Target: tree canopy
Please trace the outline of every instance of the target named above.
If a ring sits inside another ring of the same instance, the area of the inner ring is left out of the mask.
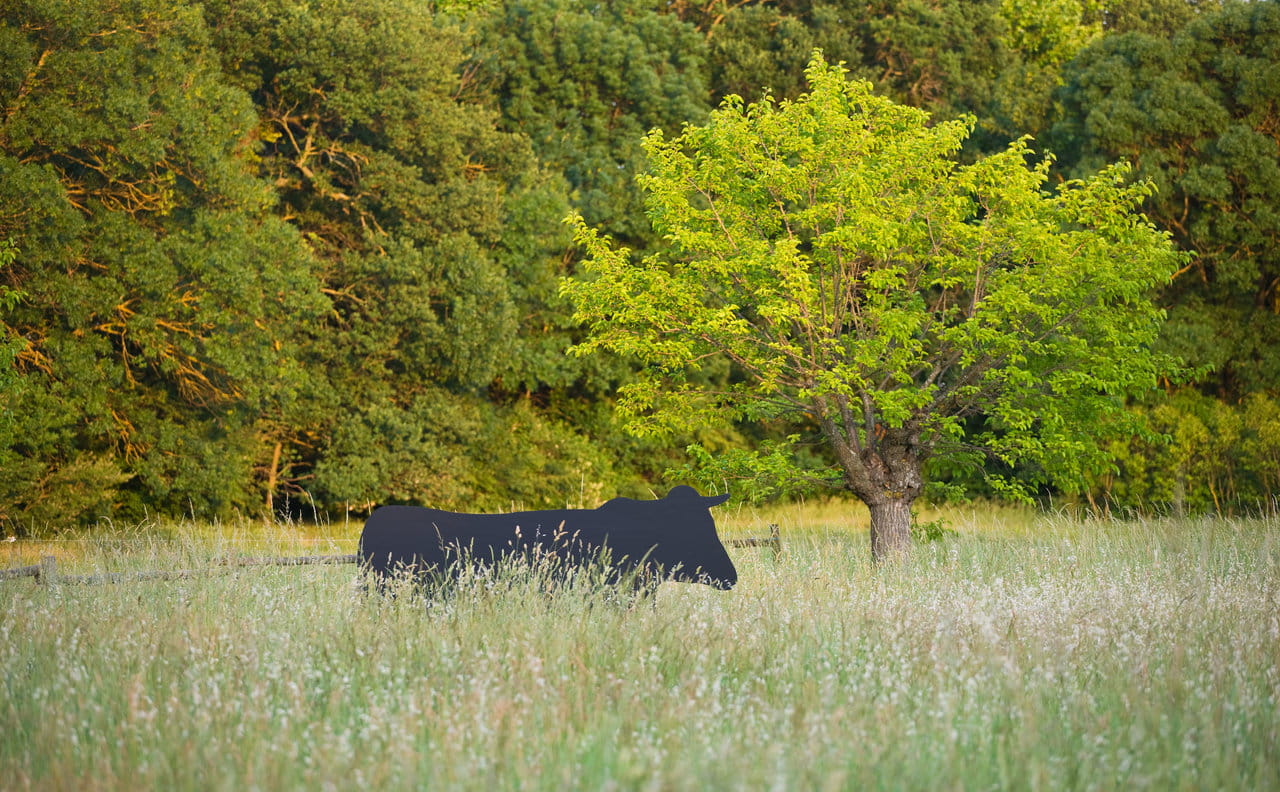
[[[619,354],[566,355],[585,335],[558,283],[585,267],[563,217],[572,210],[639,259],[669,246],[635,180],[665,148],[643,142],[685,140],[685,124],[704,125],[725,96],[743,95],[742,112],[769,87],[775,111],[808,92],[805,68],[815,47],[871,85],[867,95],[930,113],[942,186],[986,173],[1049,196],[1138,196],[1151,222],[1191,255],[1157,297],[1169,316],[1157,348],[1187,360],[1196,376],[1130,401],[1128,418],[1147,427],[1107,444],[1118,465],[1088,477],[1086,498],[1128,509],[1239,509],[1275,494],[1277,396],[1275,172],[1280,156],[1274,116],[1276,0],[622,0],[586,5],[559,0],[297,0],[0,0],[0,524],[17,531],[164,515],[341,514],[388,501],[468,509],[552,505],[665,489],[686,465],[734,468],[738,458],[816,475],[835,461],[816,423],[760,412],[721,423],[686,421],[686,435],[629,436],[616,418],[617,393],[643,387],[646,367]],[[957,418],[956,453],[930,452],[922,476],[944,490],[997,495],[1001,479],[1057,496],[1073,485],[1033,455],[1000,456],[1021,432],[993,407]],[[746,370],[718,354],[686,372],[690,388],[736,393]],[[928,304],[959,285],[928,287],[910,270],[898,277]],[[907,229],[906,204],[927,180],[883,199]],[[913,410],[908,386],[876,409]],[[970,234],[991,233],[980,214],[959,225]],[[912,314],[891,298],[886,321]],[[899,365],[911,345],[883,349]],[[787,491],[756,484],[754,498]]]
[[[0,43],[7,69],[0,95],[5,110],[0,128],[0,238],[13,242],[18,254],[3,276],[27,297],[9,311],[5,322],[24,342],[16,357],[22,377],[8,396],[18,423],[0,477],[0,515],[34,521],[110,515],[125,500],[138,509],[215,511],[247,506],[253,496],[253,461],[259,417],[289,401],[302,373],[294,356],[297,324],[319,315],[324,306],[305,250],[293,228],[271,215],[272,189],[247,166],[258,119],[249,97],[226,82],[197,8],[138,0],[112,6],[67,2],[5,4]]]
[[[904,548],[911,502],[924,490],[924,462],[988,454],[1008,465],[1030,463],[1047,480],[1076,489],[1109,458],[1102,439],[1128,424],[1123,397],[1151,389],[1176,366],[1152,350],[1164,314],[1150,299],[1181,261],[1167,237],[1136,211],[1150,186],[1126,183],[1121,165],[1048,191],[1047,163],[1032,164],[1024,140],[968,166],[955,159],[971,126],[965,120],[930,123],[927,113],[886,100],[819,57],[807,69],[809,92],[792,101],[744,103],[732,96],[701,126],[690,126],[676,139],[655,131],[645,141],[651,164],[641,179],[649,215],[667,249],[638,261],[578,219],[576,239],[587,248],[586,277],[563,284],[590,336],[574,349],[581,355],[607,350],[636,358],[642,377],[624,390],[620,404],[639,432],[671,430],[711,421],[785,421],[819,436],[831,462],[814,471],[787,465],[783,472],[838,484],[871,507],[873,552],[878,557]],[[737,377],[724,389],[703,388],[692,376],[712,358],[730,359]],[[797,458],[773,454],[766,466]]]
[[[1280,3],[1232,4],[1217,13],[1196,18],[1171,39],[1140,32],[1104,39],[1085,51],[1066,69],[1063,116],[1050,139],[1072,172],[1086,172],[1104,161],[1121,158],[1134,163],[1135,175],[1157,186],[1143,206],[1152,219],[1170,232],[1181,247],[1196,254],[1165,292],[1171,306],[1166,345],[1186,357],[1212,367],[1215,390],[1233,402],[1252,392],[1280,389],[1280,251]]]

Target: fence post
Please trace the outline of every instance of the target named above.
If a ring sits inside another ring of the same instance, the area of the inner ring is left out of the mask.
[[[778,524],[770,524],[769,527],[774,559],[776,561],[781,558],[782,551],[782,547],[779,528]]]
[[[38,584],[45,585],[51,585],[55,583],[57,577],[56,560],[56,556],[42,556],[40,560],[40,567],[36,576]]]

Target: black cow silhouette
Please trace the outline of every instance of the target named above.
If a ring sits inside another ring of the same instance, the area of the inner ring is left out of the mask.
[[[653,587],[663,580],[702,583],[726,590],[737,584],[737,572],[718,536],[709,508],[725,502],[729,495],[703,496],[689,486],[677,486],[659,500],[611,499],[596,509],[531,511],[502,514],[461,514],[414,506],[382,506],[367,519],[360,541],[359,556],[363,565],[375,574],[381,588],[395,573],[408,572],[421,581],[456,579],[464,569],[491,567],[513,557],[552,559],[554,569],[561,573],[598,563],[605,569],[607,582],[633,581],[636,585]]]

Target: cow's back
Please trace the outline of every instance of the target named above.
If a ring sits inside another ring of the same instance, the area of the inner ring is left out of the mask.
[[[383,506],[376,509],[366,521],[360,538],[359,557],[361,563],[380,576],[391,574],[400,568],[413,566],[421,569],[442,568],[445,560],[443,548],[435,529],[442,511],[412,506]]]
[[[422,575],[453,573],[466,566],[487,566],[511,555],[552,557],[567,568],[602,561],[611,569],[610,579],[617,579],[643,567],[646,577],[708,583],[726,589],[737,581],[736,570],[718,538],[709,508],[724,501],[724,496],[704,498],[688,487],[675,487],[666,498],[648,501],[616,498],[593,510],[546,510],[497,514],[466,514],[412,506],[386,506],[376,509],[366,522],[360,545],[360,560],[381,578],[407,567]]]
[[[546,511],[487,514],[458,513],[414,506],[384,506],[374,510],[366,522],[361,538],[359,554],[362,563],[379,575],[394,574],[398,569],[412,567],[422,573],[440,573],[464,558],[474,563],[487,564],[537,545],[550,546],[552,538],[570,518],[572,511]]]

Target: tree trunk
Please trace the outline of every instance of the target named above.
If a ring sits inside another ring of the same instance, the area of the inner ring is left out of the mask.
[[[274,447],[271,464],[268,473],[268,478],[266,486],[266,496],[265,505],[267,517],[274,517],[274,493],[278,485],[279,465],[282,452],[282,442],[277,442]]]
[[[925,486],[921,468],[929,450],[922,444],[919,426],[911,422],[899,427],[876,426],[870,417],[866,421],[867,429],[859,429],[857,416],[845,404],[836,409],[823,397],[815,403],[815,415],[843,471],[847,489],[870,508],[872,557],[875,563],[890,562],[905,558],[910,549],[911,506]],[[868,405],[867,415],[873,411]]]
[[[868,503],[871,517],[870,531],[871,535],[871,549],[873,562],[878,563],[903,559],[908,555],[910,549],[911,507],[914,497],[876,499],[875,503]]]

